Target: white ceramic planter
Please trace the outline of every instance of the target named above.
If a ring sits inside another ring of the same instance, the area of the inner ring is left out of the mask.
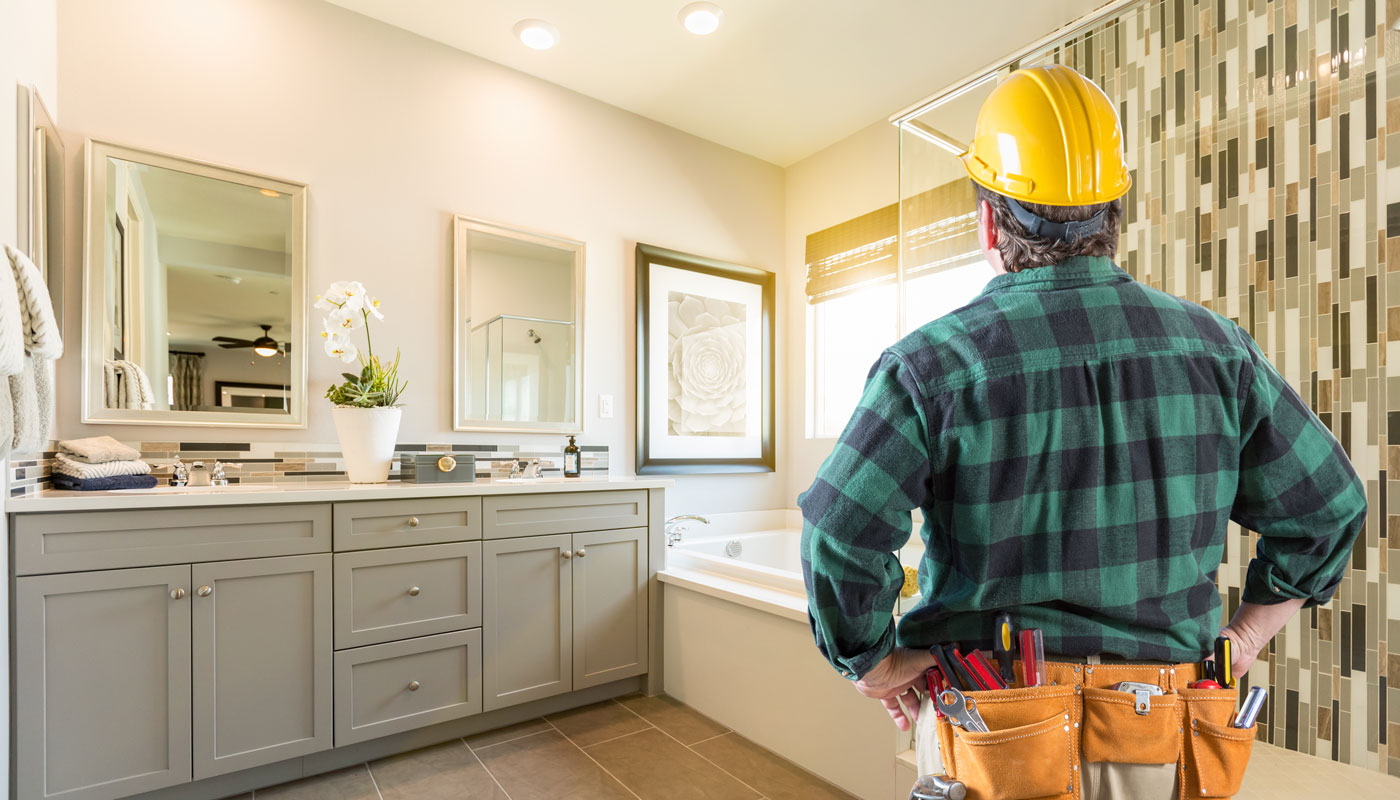
[[[353,483],[385,483],[390,469],[401,419],[401,407],[362,408],[349,406],[335,406],[333,410],[333,418],[341,448],[348,480]]]

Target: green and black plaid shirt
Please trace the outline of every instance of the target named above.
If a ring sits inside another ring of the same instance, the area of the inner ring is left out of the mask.
[[[853,417],[808,491],[798,499],[805,519],[802,552],[813,632],[823,654],[847,677],[860,677],[896,645],[919,646],[954,640],[989,648],[995,610],[1009,611],[1018,627],[1039,627],[1048,652],[1190,662],[1209,652],[1222,620],[1215,575],[1223,557],[1228,519],[1261,534],[1242,599],[1266,604],[1296,597],[1324,603],[1335,591],[1367,512],[1364,489],[1338,442],[1237,325],[1203,307],[1142,285],[1106,258],[1075,258],[1055,266],[996,276],[972,303],[926,325],[887,350],[873,369]],[[915,508],[922,510],[926,553],[918,573],[922,601],[895,626],[892,616],[904,575],[895,553],[908,541]]]

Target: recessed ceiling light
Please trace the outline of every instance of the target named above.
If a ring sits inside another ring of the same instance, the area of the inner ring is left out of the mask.
[[[552,48],[558,43],[560,36],[558,29],[554,26],[542,20],[534,19],[526,19],[517,23],[514,28],[515,35],[528,47],[538,50],[546,50]]]
[[[678,16],[681,23],[691,34],[704,35],[712,33],[719,27],[723,14],[723,10],[711,2],[693,2],[683,7]]]

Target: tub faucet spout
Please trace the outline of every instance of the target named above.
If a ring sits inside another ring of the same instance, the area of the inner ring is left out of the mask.
[[[695,515],[679,515],[667,519],[664,526],[668,548],[678,544],[689,529],[684,523],[688,521],[697,521],[703,524],[709,524],[709,520],[703,516]]]

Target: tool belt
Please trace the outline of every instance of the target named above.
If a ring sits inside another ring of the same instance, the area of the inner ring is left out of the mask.
[[[1081,763],[1177,764],[1179,798],[1229,798],[1239,791],[1257,728],[1228,728],[1239,696],[1236,689],[1190,689],[1187,685],[1201,678],[1201,664],[1081,664],[1046,662],[1046,683],[1035,687],[966,692],[990,732],[962,731],[944,718],[937,721],[939,744],[946,773],[967,786],[967,800],[1026,800],[1033,798],[1076,800],[1081,797]],[[1154,684],[1164,690],[1162,695],[1138,695],[1109,688],[1124,681]]]

